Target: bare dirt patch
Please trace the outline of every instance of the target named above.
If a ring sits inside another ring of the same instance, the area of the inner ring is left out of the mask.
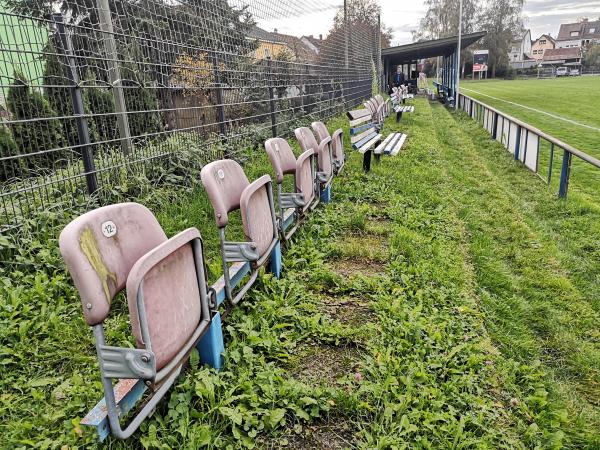
[[[333,271],[344,277],[348,277],[357,275],[372,276],[378,275],[385,272],[385,266],[389,258],[389,255],[385,240],[381,236],[373,235],[349,235],[342,240],[336,243],[332,253],[333,258],[329,262]]]
[[[360,362],[359,350],[353,345],[339,346],[335,346],[323,344],[316,344],[312,345],[306,345],[292,361],[292,366],[289,370],[292,375],[297,378],[306,381],[317,384],[334,385],[341,377],[353,376],[359,368],[359,360]]]
[[[345,325],[354,326],[360,326],[365,323],[370,322],[374,319],[375,314],[370,307],[367,300],[354,297],[335,297],[325,296],[319,304],[317,309],[332,320],[336,320]]]
[[[330,260],[329,264],[334,272],[342,276],[347,278],[358,275],[368,276],[367,277],[380,275],[385,272],[385,266],[382,262],[359,258],[346,258],[342,259]]]
[[[261,447],[267,449],[322,450],[343,450],[356,448],[356,440],[352,425],[345,418],[334,418],[309,425],[304,425],[299,433],[290,428],[280,437],[270,442],[262,443]]]
[[[311,450],[315,449],[324,450],[339,450],[355,448],[354,442],[355,442],[354,434],[347,423],[334,423],[317,424],[304,427],[303,431],[299,434],[293,434],[286,437],[287,445],[281,447],[299,450]]]

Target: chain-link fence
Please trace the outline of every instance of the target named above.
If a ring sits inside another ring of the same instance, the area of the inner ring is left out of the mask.
[[[0,126],[0,222],[10,227],[31,216],[34,211],[92,196],[102,198],[102,192],[141,173],[149,179],[160,177],[174,157],[185,158],[189,149],[197,149],[193,156],[206,162],[222,156],[243,160],[249,149],[258,149],[266,137],[287,135],[298,125],[336,115],[371,95],[380,44],[377,4],[370,1],[350,0],[342,4],[328,1],[206,0],[69,0],[63,1],[27,0],[2,0],[0,18],[0,100],[2,119]],[[302,34],[302,30],[311,28],[319,34]]]

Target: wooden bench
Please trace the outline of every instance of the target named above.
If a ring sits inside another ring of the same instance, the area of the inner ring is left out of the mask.
[[[384,155],[396,156],[400,151],[405,141],[406,141],[407,135],[399,132],[395,132],[397,133],[392,133],[382,142],[375,148],[374,153],[375,155],[386,154]]]
[[[378,133],[376,125],[373,121],[373,116],[371,111],[365,108],[346,112],[350,122],[350,131],[352,147],[360,152],[363,156],[363,168],[367,173],[370,169],[371,154],[377,144],[381,142],[382,135]]]
[[[400,122],[403,113],[410,113],[414,112],[414,106],[412,105],[398,105],[393,109],[396,113],[396,122]]]

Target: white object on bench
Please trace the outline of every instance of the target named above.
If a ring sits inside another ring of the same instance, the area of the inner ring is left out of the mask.
[[[391,133],[374,151],[375,154],[388,154],[392,156],[396,156],[400,151],[408,135],[401,133],[397,133]]]
[[[411,105],[402,106],[404,105],[399,105],[394,108],[394,111],[397,113],[403,112],[402,113],[406,112],[410,112],[410,113],[414,112],[414,107],[415,106]]]

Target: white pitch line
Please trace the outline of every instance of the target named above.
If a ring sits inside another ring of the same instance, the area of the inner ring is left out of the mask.
[[[496,100],[505,102],[513,105],[539,113],[544,114],[549,116],[578,126],[583,127],[597,131],[600,131],[600,128],[585,124],[577,122],[573,120],[544,111],[517,103],[503,99],[499,98],[470,89],[463,87],[459,89],[473,92],[477,94],[491,98]]]

